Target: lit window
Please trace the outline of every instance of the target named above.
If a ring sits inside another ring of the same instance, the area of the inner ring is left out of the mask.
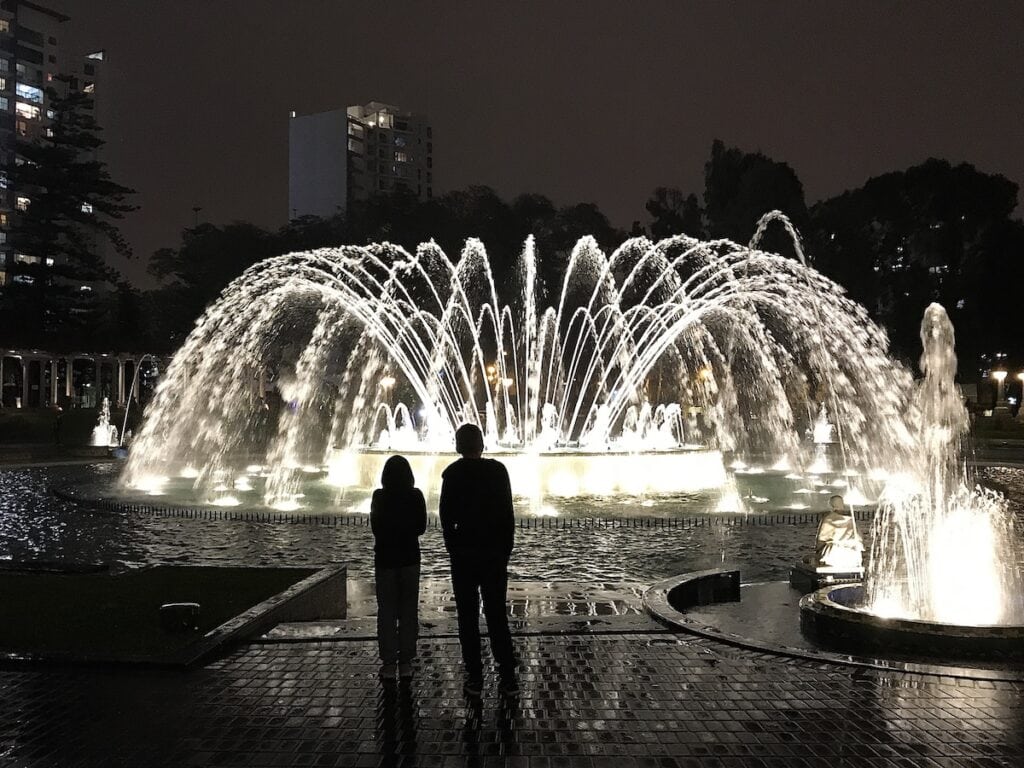
[[[19,98],[35,104],[42,104],[44,96],[43,91],[39,88],[20,82],[16,84],[16,93]]]
[[[41,111],[40,107],[18,101],[16,105],[15,111],[17,115],[24,118],[33,120],[41,118]]]
[[[9,102],[7,97],[0,97],[0,110],[5,111],[9,111]]]
[[[89,202],[83,202],[81,206],[81,211],[84,213],[91,214],[95,211],[93,207]]]
[[[0,244],[5,244],[7,241],[7,233],[3,231],[0,231]]]
[[[0,189],[8,189],[8,178],[6,172],[0,172]]]
[[[80,292],[90,292],[92,291],[92,287],[90,286],[83,285],[79,287]]]
[[[54,136],[54,132],[52,128],[48,127],[46,127],[44,132],[46,137],[48,138],[52,138]]]
[[[34,284],[34,277],[27,275],[14,275],[12,278],[12,282],[20,283],[30,285]]]
[[[6,90],[7,87],[6,78],[0,77],[0,90]]]
[[[84,85],[83,90],[84,93],[91,94],[95,92],[95,83],[89,82]]]
[[[394,152],[394,160],[397,162],[408,162],[408,157],[406,153],[401,151]]]
[[[104,49],[99,51],[93,52],[86,55],[87,59],[103,61],[105,57],[105,53]]]
[[[46,115],[47,119],[53,120],[54,119],[56,115],[55,111],[51,109],[47,109],[46,111]]]
[[[17,196],[16,201],[16,209],[20,211],[26,211],[28,208],[31,202],[29,198],[24,196]]]
[[[387,112],[383,111],[378,114],[378,123],[379,127],[384,128],[393,128],[393,116]]]
[[[53,258],[47,257],[45,261],[46,266],[54,266],[54,262],[55,263]]]
[[[15,253],[14,261],[26,264],[36,264],[40,263],[39,257],[33,256],[18,252],[19,253]]]
[[[7,227],[9,219],[7,213],[0,213],[0,227]]]
[[[8,20],[0,20],[0,32],[5,33],[10,33],[10,24]]]
[[[26,136],[28,132],[28,123],[22,120],[18,120],[16,123],[16,132],[21,136]]]
[[[19,76],[24,77],[27,73],[27,68],[25,64],[21,63],[16,63],[16,72]]]

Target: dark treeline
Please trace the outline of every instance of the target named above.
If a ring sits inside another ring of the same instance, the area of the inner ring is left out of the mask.
[[[973,381],[988,356],[1000,350],[1024,361],[1024,344],[1017,329],[1024,325],[1012,298],[1023,277],[1024,223],[1013,217],[1018,186],[1001,176],[936,159],[870,179],[861,187],[808,206],[799,177],[789,165],[715,141],[705,166],[703,191],[658,186],[644,205],[649,218],[625,231],[616,229],[596,205],[585,203],[560,207],[540,194],[524,194],[506,201],[488,187],[474,186],[425,201],[400,193],[354,202],[346,214],[327,219],[301,218],[274,232],[241,221],[223,226],[202,224],[186,229],[178,246],[158,250],[148,266],[161,287],[141,292],[122,283],[99,298],[91,333],[75,339],[80,346],[170,352],[181,343],[204,308],[242,271],[266,257],[318,247],[388,241],[412,250],[418,243],[433,239],[454,259],[469,236],[484,241],[499,283],[505,282],[528,234],[535,235],[540,260],[540,277],[549,294],[558,289],[572,247],[582,235],[591,235],[609,252],[630,236],[643,235],[656,239],[678,234],[748,243],[762,214],[775,208],[787,214],[802,235],[809,263],[844,286],[889,332],[895,352],[911,364],[919,354],[918,328],[924,308],[934,300],[945,305],[956,325],[962,377]],[[766,249],[792,255],[791,241],[779,227],[769,230],[761,244]]]

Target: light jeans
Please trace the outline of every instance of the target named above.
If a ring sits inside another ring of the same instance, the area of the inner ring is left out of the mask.
[[[418,596],[420,567],[419,564],[397,568],[375,568],[377,607],[377,632],[380,658],[383,664],[410,663],[416,656],[416,646],[418,635]]]

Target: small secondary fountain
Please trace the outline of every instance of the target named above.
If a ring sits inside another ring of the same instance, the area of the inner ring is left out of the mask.
[[[92,446],[114,447],[118,446],[118,432],[117,427],[110,423],[110,413],[109,398],[103,397],[101,404],[100,413],[97,424],[93,429],[91,443]]]
[[[971,486],[960,446],[969,426],[968,414],[954,380],[957,368],[953,327],[943,306],[932,303],[925,312],[921,327],[922,354],[920,364],[924,377],[918,388],[915,429],[917,449],[909,455],[901,471],[889,477],[874,520],[872,545],[865,584],[824,589],[803,599],[803,621],[818,636],[841,636],[869,646],[877,643],[943,653],[1019,652],[1024,636],[1024,614],[1012,516],[1003,497],[991,491]]]
[[[572,249],[559,284],[542,283],[533,238],[528,238],[514,267],[498,278],[481,242],[469,240],[454,262],[432,241],[411,254],[391,243],[323,249],[271,258],[250,268],[209,308],[164,374],[122,474],[123,488],[159,495],[173,478],[185,478],[202,501],[253,498],[278,509],[303,508],[312,482],[345,488],[372,487],[388,450],[409,454],[418,478],[435,478],[451,456],[452,434],[462,421],[480,424],[490,453],[502,453],[517,491],[530,498],[686,493],[725,487],[729,462],[762,473],[767,466],[795,487],[805,482],[816,496],[832,492],[825,477],[802,475],[825,451],[805,439],[823,397],[832,421],[840,425],[846,467],[873,470],[894,465],[914,442],[906,426],[911,375],[888,355],[885,335],[837,285],[800,261],[722,240],[706,242],[681,235],[657,242],[635,237],[608,256],[587,236]],[[274,371],[282,406],[276,414],[263,398],[260,382],[266,370]],[[774,220],[790,226],[779,214],[769,214],[756,237]]]

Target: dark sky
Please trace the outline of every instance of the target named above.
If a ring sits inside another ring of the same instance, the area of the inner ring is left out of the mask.
[[[241,219],[276,228],[287,218],[287,127],[289,110],[319,111],[376,99],[428,114],[434,129],[435,193],[482,182],[508,197],[524,191],[542,192],[560,203],[595,201],[619,227],[646,216],[642,204],[657,184],[701,192],[703,167],[713,138],[790,163],[803,181],[809,203],[862,183],[870,176],[939,155],[1024,182],[1024,13],[1019,2],[810,3],[656,2],[350,2],[319,0],[47,0],[73,18],[65,35],[108,50],[109,164],[116,179],[137,189],[141,210],[123,225],[137,255],[125,274],[145,281],[145,261],[155,248],[175,244],[199,204],[203,220],[219,224]]]

